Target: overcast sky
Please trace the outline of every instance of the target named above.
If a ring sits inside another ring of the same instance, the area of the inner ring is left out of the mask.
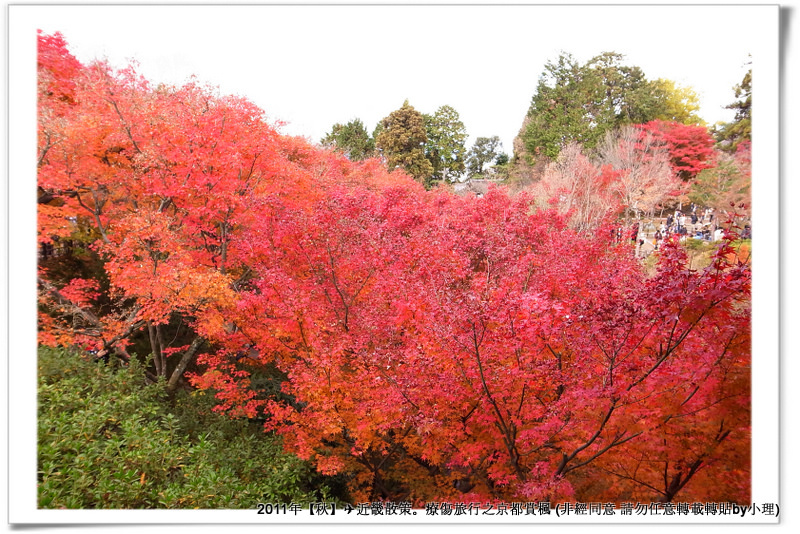
[[[546,62],[557,58],[561,51],[571,52],[581,63],[605,50],[625,54],[626,64],[640,66],[649,79],[667,78],[695,89],[701,98],[701,116],[709,123],[732,120],[732,112],[723,108],[734,99],[732,87],[742,79],[759,33],[753,31],[753,7],[741,6],[170,6],[50,6],[16,6],[10,24],[22,19],[48,33],[61,31],[79,61],[106,58],[115,66],[124,66],[130,58],[139,62],[139,71],[152,81],[180,84],[194,74],[200,82],[220,87],[220,92],[244,95],[266,111],[270,118],[288,123],[281,131],[318,141],[335,123],[360,118],[371,131],[380,119],[401,106],[405,98],[419,111],[432,114],[442,105],[451,105],[460,115],[472,142],[476,137],[498,135],[509,154]]]

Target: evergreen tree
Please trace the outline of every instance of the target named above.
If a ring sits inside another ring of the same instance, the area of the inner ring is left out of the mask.
[[[715,132],[715,136],[722,150],[729,152],[735,152],[740,144],[746,140],[751,140],[752,133],[751,118],[752,90],[752,70],[750,68],[743,78],[741,83],[733,87],[736,100],[725,108],[737,110],[733,122],[725,124]]]
[[[467,162],[467,169],[470,177],[482,174],[486,165],[490,163],[503,161],[502,156],[504,155],[500,150],[502,146],[498,136],[490,137],[478,137],[470,150]],[[509,158],[506,154],[505,161]]]
[[[690,88],[678,88],[670,80],[649,81],[640,67],[623,65],[623,55],[613,52],[605,52],[580,65],[569,53],[562,53],[555,62],[548,62],[540,79],[520,135],[527,153],[535,159],[544,156],[554,160],[565,145],[574,141],[589,149],[594,148],[608,131],[627,125],[644,123],[657,119],[693,124],[701,122],[695,112],[698,108],[696,95]]]
[[[402,168],[418,181],[424,184],[429,184],[434,172],[433,166],[425,154],[425,147],[428,140],[425,125],[424,116],[413,108],[406,99],[402,107],[383,119],[375,139],[377,147],[385,159],[389,169]]]
[[[426,156],[431,163],[433,168],[432,178],[451,182],[455,182],[465,169],[466,154],[465,143],[467,136],[466,128],[460,119],[456,110],[450,106],[444,105],[439,108],[434,115],[425,115],[426,132],[428,140],[425,148]]]
[[[592,147],[600,138],[606,126],[607,117],[602,117],[598,105],[605,97],[598,79],[590,70],[582,66],[569,54],[563,54],[554,62],[548,62],[540,79],[528,113],[529,122],[525,131],[521,133],[525,146],[535,159],[541,153],[552,159],[556,157],[563,146],[570,141],[575,141]]]
[[[357,118],[344,125],[337,123],[333,125],[332,130],[320,141],[325,146],[334,149],[343,153],[352,161],[359,161],[375,156],[375,141],[369,134],[361,120]]]

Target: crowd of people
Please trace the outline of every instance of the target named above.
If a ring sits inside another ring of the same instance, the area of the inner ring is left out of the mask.
[[[714,208],[701,208],[693,204],[686,212],[677,209],[663,218],[654,219],[650,223],[642,224],[636,222],[626,230],[621,226],[616,229],[616,237],[619,242],[626,237],[637,246],[637,254],[645,256],[651,252],[659,249],[664,241],[676,234],[682,240],[689,238],[710,242],[716,242],[721,240],[725,233],[724,227],[730,227],[727,213],[723,216],[725,220],[721,221]],[[739,232],[742,239],[751,239],[751,228],[749,222],[745,222]]]

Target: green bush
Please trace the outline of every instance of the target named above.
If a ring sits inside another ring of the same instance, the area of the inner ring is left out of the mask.
[[[216,508],[239,509],[253,508],[259,502],[306,504],[311,501],[334,500],[333,490],[335,480],[317,474],[308,463],[282,451],[280,438],[263,432],[261,425],[242,420],[232,420],[211,411],[215,401],[211,395],[181,393],[174,400],[167,397],[162,384],[146,384],[142,366],[136,362],[125,368],[114,369],[110,366],[87,360],[65,350],[42,348],[39,352],[38,429],[38,498],[40,508]]]

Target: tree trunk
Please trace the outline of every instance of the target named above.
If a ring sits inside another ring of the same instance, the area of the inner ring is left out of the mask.
[[[155,328],[149,320],[147,324],[148,329],[149,339],[151,347],[151,352],[153,356],[153,363],[154,363],[157,376],[166,376],[166,370],[163,365],[159,344],[159,340],[156,331],[156,326]]]
[[[203,338],[198,336],[193,341],[190,346],[181,358],[177,366],[170,377],[167,386],[167,391],[170,393],[174,392],[177,388],[180,379],[187,366],[191,362],[200,346],[204,342]]]

